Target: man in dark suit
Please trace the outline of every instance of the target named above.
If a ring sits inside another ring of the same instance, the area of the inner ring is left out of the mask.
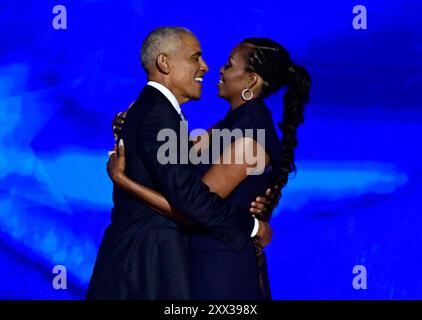
[[[141,52],[142,64],[148,76],[148,82],[127,114],[120,136],[125,141],[126,171],[127,176],[145,186],[158,191],[180,212],[192,220],[209,229],[216,238],[235,249],[241,249],[252,237],[257,236],[267,241],[270,236],[270,228],[268,224],[252,217],[249,213],[237,212],[236,208],[226,203],[204,184],[191,164],[183,164],[180,158],[185,155],[177,154],[177,163],[162,164],[159,149],[162,144],[157,138],[161,129],[173,130],[179,138],[176,150],[180,150],[180,122],[185,120],[180,108],[181,103],[200,98],[203,76],[209,69],[202,58],[200,44],[194,35],[186,29],[175,27],[167,27],[154,30],[144,41]],[[115,188],[113,193],[114,207],[112,211],[112,222],[105,232],[99,251],[87,295],[87,299],[189,299],[187,238],[185,232],[173,221],[153,211],[149,207],[121,189]]]

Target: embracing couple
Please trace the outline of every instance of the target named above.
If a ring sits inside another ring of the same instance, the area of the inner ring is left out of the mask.
[[[180,134],[180,123],[187,124],[180,105],[188,101],[200,99],[203,76],[209,69],[202,56],[200,43],[191,31],[178,27],[162,27],[151,32],[142,44],[141,61],[149,80],[137,99],[126,112],[118,114],[113,123],[118,145],[110,155],[107,170],[114,183],[112,221],[105,231],[89,285],[86,299],[223,299],[244,300],[271,299],[265,257],[262,248],[270,243],[272,232],[268,220],[290,173],[295,171],[294,152],[297,143],[296,130],[304,120],[304,107],[309,97],[310,79],[306,70],[292,62],[289,54],[283,46],[267,38],[247,38],[234,47],[226,64],[221,68],[218,95],[229,102],[230,109],[224,118],[189,144],[197,155],[210,158],[198,164],[180,162],[182,155],[177,153],[177,161],[167,162],[160,161],[164,155],[159,151],[164,142],[158,138],[162,129],[170,129]],[[262,100],[285,86],[283,118],[279,125],[283,135],[279,141],[270,111]],[[261,143],[253,134],[229,139],[217,148],[210,144],[211,136],[218,130],[229,132],[236,130],[243,132],[265,130],[265,143]],[[264,168],[258,168],[258,159],[254,164],[246,160],[248,154],[254,154],[265,163]],[[181,136],[169,151],[180,150]]]

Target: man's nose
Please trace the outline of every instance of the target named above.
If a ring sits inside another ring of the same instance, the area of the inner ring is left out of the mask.
[[[223,75],[224,73],[224,69],[225,71],[224,66],[222,66],[219,70],[220,75]]]
[[[209,69],[207,64],[206,64],[205,60],[201,58],[201,66],[200,64],[201,71],[205,72],[204,73],[208,72]]]

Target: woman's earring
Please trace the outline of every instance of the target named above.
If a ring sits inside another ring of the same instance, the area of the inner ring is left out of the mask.
[[[243,100],[248,101],[252,99],[253,97],[253,91],[251,89],[247,88],[243,90],[241,95],[243,99]]]

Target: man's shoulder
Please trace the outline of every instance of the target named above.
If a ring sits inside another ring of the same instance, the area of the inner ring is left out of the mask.
[[[129,126],[135,127],[139,129],[146,128],[178,128],[180,119],[170,102],[160,91],[150,86],[145,86],[132,106],[128,111],[125,122],[127,122]]]
[[[142,90],[129,111],[132,113],[138,113],[144,115],[142,116],[168,117],[172,115],[172,105],[164,95],[158,90],[151,86],[146,85]]]

